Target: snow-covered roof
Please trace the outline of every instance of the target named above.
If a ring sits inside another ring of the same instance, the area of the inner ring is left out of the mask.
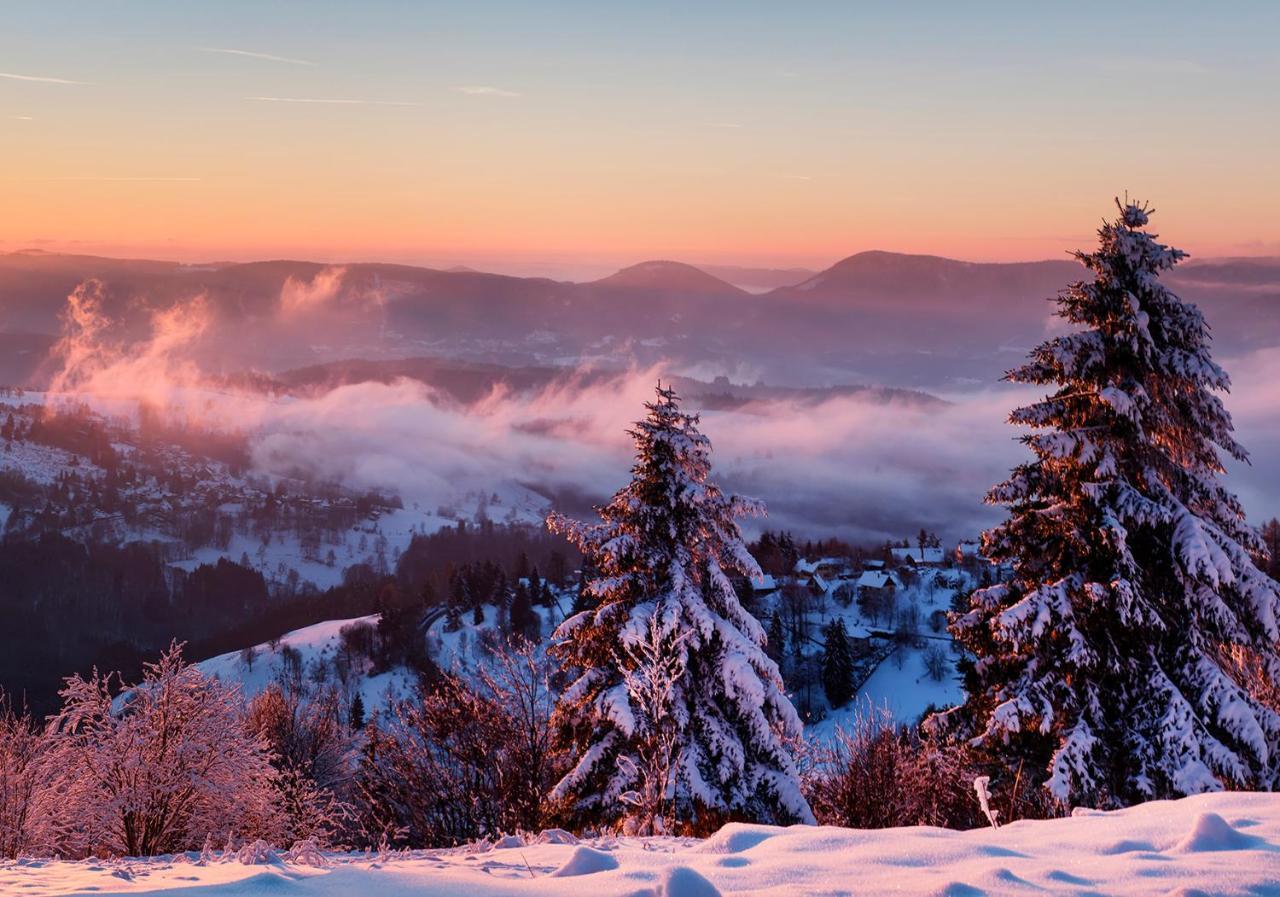
[[[848,566],[848,560],[840,557],[823,557],[815,560],[810,560],[803,558],[798,559],[793,568],[795,573],[802,575],[810,575],[821,569],[842,569]]]
[[[877,589],[884,588],[893,581],[893,577],[887,572],[876,570],[867,570],[862,573],[857,581],[858,588],[872,588]]]
[[[769,592],[777,589],[777,584],[774,577],[769,574],[761,574],[763,575],[751,578],[751,584],[754,591],[759,592]]]
[[[918,547],[893,547],[891,551],[895,560],[899,562],[907,562],[929,564],[941,564],[944,559],[943,549],[939,547],[926,547],[922,549]]]

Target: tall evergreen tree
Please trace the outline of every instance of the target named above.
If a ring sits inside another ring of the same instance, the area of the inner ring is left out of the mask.
[[[1262,527],[1262,535],[1268,556],[1263,559],[1268,561],[1268,572],[1274,578],[1280,579],[1280,519],[1273,518]]]
[[[1250,557],[1264,549],[1238,501],[1220,482],[1222,452],[1241,461],[1248,458],[1216,393],[1229,389],[1229,378],[1212,360],[1203,315],[1163,286],[1159,276],[1185,256],[1147,234],[1149,208],[1117,201],[1121,215],[1101,227],[1097,251],[1075,254],[1093,278],[1073,284],[1058,298],[1058,312],[1074,329],[1035,348],[1026,364],[1005,375],[1012,382],[1053,387],[1045,399],[1012,412],[1009,422],[1032,429],[1022,440],[1035,455],[988,495],[988,502],[1009,506],[1009,519],[984,535],[984,553],[1013,566],[1013,580],[977,591],[951,627],[958,641],[977,658],[968,677],[969,702],[952,716],[997,757],[1039,769],[1050,795],[1064,803],[1112,806],[1227,787],[1275,788],[1280,747],[1280,716],[1263,704],[1238,672],[1243,660],[1274,680],[1280,673],[1277,587]]]
[[[528,588],[523,580],[517,584],[512,601],[510,613],[510,623],[512,633],[529,640],[536,640],[538,636],[538,629],[540,625],[540,619],[533,609]]]
[[[831,707],[838,708],[846,705],[853,696],[853,665],[852,652],[843,618],[837,617],[824,628],[824,650],[821,675],[824,691]]]
[[[358,731],[363,729],[366,721],[365,717],[366,711],[361,693],[357,691],[354,695],[349,706],[348,722],[349,728],[353,731]]]
[[[583,556],[574,599],[570,616],[575,615],[593,608],[597,602],[588,590],[589,583],[596,577],[596,572],[592,566],[589,557]]]
[[[770,657],[777,662],[783,658],[785,653],[786,637],[781,618],[776,608],[771,615],[767,636],[767,643],[766,650]]]
[[[666,815],[688,823],[727,817],[774,823],[813,822],[813,815],[801,792],[788,740],[800,736],[800,720],[784,692],[777,665],[764,653],[765,635],[757,621],[741,608],[726,570],[761,575],[741,536],[736,518],[762,510],[755,502],[725,495],[710,480],[710,444],[697,428],[698,417],[682,412],[675,391],[659,386],[646,416],[629,431],[637,448],[631,482],[598,511],[604,522],[590,526],[553,514],[548,526],[568,537],[590,560],[596,576],[586,586],[595,606],[566,620],[556,632],[552,649],[578,676],[563,694],[554,715],[560,739],[580,759],[554,790],[585,814],[609,820],[623,816],[657,772]],[[650,769],[654,743],[666,741],[668,762],[661,770]]]

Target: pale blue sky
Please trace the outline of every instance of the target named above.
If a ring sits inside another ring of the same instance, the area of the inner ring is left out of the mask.
[[[1162,209],[1161,224],[1212,252],[1280,252],[1277,96],[1280,92],[1280,4],[643,3],[156,3],[100,2],[6,3],[0,59],[0,76],[0,187],[25,220],[0,223],[0,240],[82,241],[184,252],[378,254],[388,257],[567,256],[620,260],[657,253],[722,259],[819,262],[871,245],[974,257],[1035,257],[1087,232],[1119,189],[1151,196]]]

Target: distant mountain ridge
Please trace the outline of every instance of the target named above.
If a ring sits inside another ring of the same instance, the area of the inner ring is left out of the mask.
[[[1005,263],[970,262],[929,255],[911,255],[874,250],[855,254],[839,261],[829,268],[798,284],[776,290],[776,294],[807,301],[822,298],[846,301],[850,299],[875,301],[905,295],[917,301],[942,304],[956,297],[984,290],[1006,293],[1043,289],[1047,281],[1065,284],[1083,274],[1081,266],[1071,259]]]
[[[289,260],[200,265],[42,253],[0,254],[0,333],[55,336],[61,332],[67,294],[88,277],[105,282],[105,311],[131,339],[145,339],[154,313],[200,296],[212,319],[205,340],[190,353],[203,368],[219,374],[246,370],[279,371],[352,358],[379,360],[429,355],[516,366],[563,365],[582,360],[646,365],[660,360],[675,368],[803,386],[854,382],[931,389],[993,380],[1052,327],[1050,298],[1085,271],[1072,259],[1006,263],[966,262],[934,256],[872,251],[856,253],[805,279],[764,292],[749,292],[696,266],[666,259],[639,263],[594,281],[579,282],[379,263],[330,264]],[[1201,305],[1213,326],[1218,350],[1231,352],[1271,344],[1280,332],[1280,259],[1192,261],[1170,273],[1168,283],[1186,298]],[[0,372],[10,378],[34,369],[29,356]],[[26,352],[41,342],[24,336],[19,343]]]
[[[745,291],[694,266],[685,263],[663,260],[655,260],[632,265],[604,278],[591,282],[589,286],[633,290],[660,290],[666,292],[677,292],[683,295],[746,295]]]

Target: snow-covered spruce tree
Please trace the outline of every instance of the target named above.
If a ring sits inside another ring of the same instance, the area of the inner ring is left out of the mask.
[[[1212,360],[1203,315],[1160,284],[1160,275],[1185,256],[1144,232],[1151,211],[1143,205],[1117,202],[1121,215],[1101,228],[1096,252],[1076,254],[1093,278],[1073,284],[1058,298],[1058,312],[1074,329],[1033,349],[1026,364],[1005,375],[1012,382],[1051,386],[1051,395],[1010,415],[1010,423],[1032,429],[1022,440],[1035,455],[988,495],[989,502],[1008,506],[1009,519],[983,536],[984,551],[1014,568],[1011,581],[977,591],[951,625],[955,637],[976,659],[968,678],[969,702],[951,715],[991,757],[1039,774],[1050,796],[1063,804],[1110,806],[1229,787],[1274,789],[1280,748],[1280,716],[1260,702],[1237,673],[1243,656],[1274,680],[1280,675],[1277,584],[1256,569],[1251,554],[1263,549],[1238,500],[1221,485],[1222,454],[1247,459],[1217,394],[1229,388],[1228,376]]]
[[[676,392],[659,385],[646,417],[629,431],[637,447],[631,482],[599,510],[603,523],[587,525],[552,514],[549,528],[567,536],[589,558],[596,575],[586,586],[591,608],[568,619],[556,631],[551,649],[577,677],[558,700],[554,723],[560,743],[580,759],[553,791],[585,819],[622,823],[628,829],[654,828],[652,819],[628,812],[651,782],[654,770],[640,767],[660,753],[669,771],[657,828],[673,822],[696,828],[727,818],[773,823],[812,822],[788,743],[800,735],[801,724],[785,693],[776,664],[764,653],[765,635],[758,622],[741,607],[726,571],[761,575],[740,534],[736,518],[763,510],[750,500],[727,496],[710,481],[710,444],[697,428],[698,417],[682,412]],[[659,674],[672,678],[670,690],[650,686]]]

